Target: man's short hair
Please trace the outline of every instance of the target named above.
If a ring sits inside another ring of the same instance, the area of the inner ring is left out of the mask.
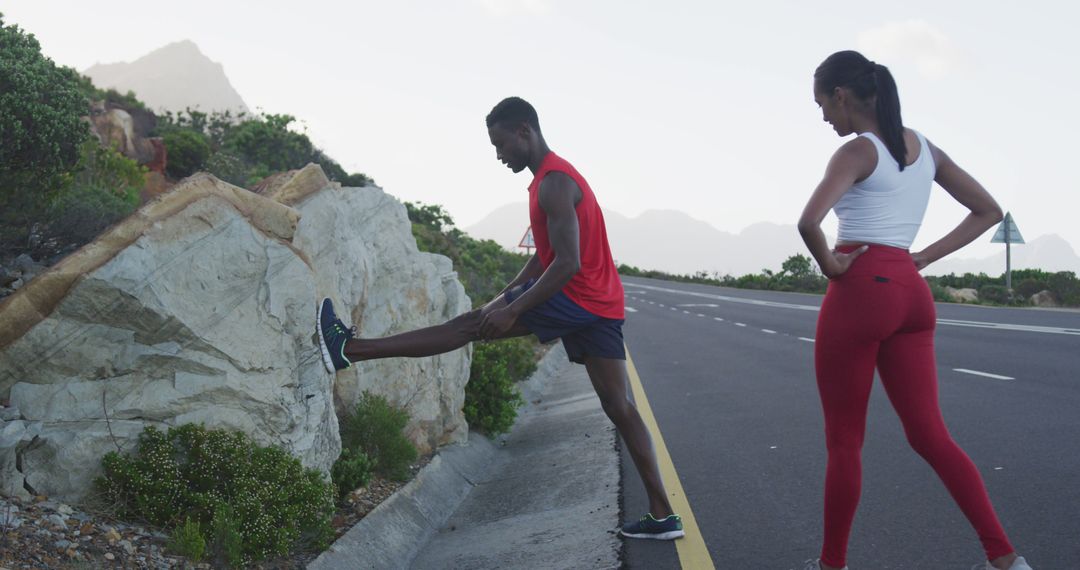
[[[488,129],[497,124],[515,127],[527,123],[536,133],[540,134],[540,128],[537,113],[532,105],[519,97],[508,97],[499,102],[486,117],[486,122]]]

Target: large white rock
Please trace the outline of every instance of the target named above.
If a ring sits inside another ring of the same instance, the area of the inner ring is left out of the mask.
[[[417,252],[403,206],[377,188],[341,189],[310,167],[291,184],[278,185],[273,196],[260,196],[202,174],[190,178],[0,303],[0,397],[19,410],[19,418],[0,426],[0,493],[9,494],[40,493],[76,502],[87,494],[105,451],[132,450],[144,425],[167,427],[192,422],[244,431],[259,443],[282,446],[308,466],[327,471],[341,450],[335,406],[350,407],[365,388],[385,395],[411,412],[410,436],[424,449],[464,438],[467,429],[460,411],[470,362],[467,348],[436,358],[363,364],[333,376],[323,369],[314,336],[316,303],[325,295],[340,301],[342,314],[360,325],[362,334],[384,334],[442,321],[470,308],[447,258]]]
[[[323,187],[311,165],[295,174],[294,183],[276,186],[271,196],[298,210],[302,216],[292,243],[306,254],[316,272],[319,294],[331,297],[343,321],[357,327],[360,337],[379,337],[442,323],[471,309],[471,304],[448,258],[418,251],[404,205],[376,187],[353,188]],[[468,435],[463,413],[464,387],[469,377],[471,346],[442,355],[428,358],[398,358],[364,362],[336,374],[335,393],[340,412],[352,409],[364,391],[386,396],[392,404],[402,406],[410,413],[409,436],[423,453],[446,443],[462,442]]]

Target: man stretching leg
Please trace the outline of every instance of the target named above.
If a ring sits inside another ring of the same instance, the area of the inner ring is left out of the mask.
[[[650,435],[627,392],[628,379],[622,330],[624,319],[624,292],[609,249],[602,212],[590,187],[574,167],[551,151],[543,138],[535,109],[523,99],[512,97],[498,103],[486,118],[489,137],[499,161],[516,173],[528,168],[534,176],[529,188],[530,222],[537,251],[514,279],[491,303],[442,324],[378,339],[354,338],[353,332],[336,317],[330,298],[321,303],[317,327],[324,363],[331,372],[349,367],[352,362],[391,357],[424,357],[455,350],[472,341],[499,339],[534,334],[544,343],[560,337],[571,361],[584,365],[603,408],[625,442],[648,493],[650,513],[622,527],[622,536],[668,540],[684,536],[680,517],[672,512],[660,475]]]

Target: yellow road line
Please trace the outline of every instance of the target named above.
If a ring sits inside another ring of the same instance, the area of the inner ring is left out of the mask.
[[[681,567],[687,570],[714,570],[715,567],[696,522],[695,518],[659,429],[627,347],[626,362],[632,391],[637,408],[652,436],[661,475],[673,509],[681,516],[686,536],[675,541]]]

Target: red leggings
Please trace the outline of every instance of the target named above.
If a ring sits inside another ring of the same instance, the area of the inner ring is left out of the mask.
[[[953,440],[945,425],[939,408],[933,340],[936,318],[932,296],[924,279],[919,275],[906,249],[872,245],[844,274],[830,282],[818,320],[815,347],[815,369],[824,412],[828,457],[824,502],[825,533],[821,560],[831,566],[844,567],[848,540],[861,489],[861,448],[863,444],[868,402],[876,366],[888,396],[901,421],[911,447],[931,465],[978,534],[989,560],[1014,552],[990,502],[981,476],[971,460]]]

